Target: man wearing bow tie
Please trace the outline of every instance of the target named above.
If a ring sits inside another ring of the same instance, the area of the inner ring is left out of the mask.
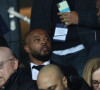
[[[30,63],[32,78],[33,80],[37,80],[37,76],[39,72],[39,70],[43,65],[47,65],[50,64],[50,59],[49,61],[51,50],[51,44],[49,35],[48,35],[46,31],[45,33],[45,30],[40,29],[37,29],[33,30],[27,33],[27,35],[25,37],[25,44],[24,48],[27,53],[28,53],[30,61]]]
[[[46,30],[39,28],[35,29],[34,29],[28,32],[26,35],[24,40],[25,42],[24,48],[25,50],[28,54],[30,62],[29,63],[27,67],[26,65],[26,70],[25,68],[23,73],[26,73],[23,75],[29,77],[33,80],[35,87],[37,86],[36,82],[37,78],[40,68],[41,68],[45,65],[51,64],[55,64],[59,66],[58,67],[62,70],[63,73],[67,78],[74,77],[75,80],[75,77],[79,77],[76,70],[73,67],[69,66],[62,66],[55,63],[51,60],[50,61],[51,49],[51,44],[50,37],[46,31]],[[72,85],[73,80],[71,78],[69,81],[68,79],[68,83],[72,86],[70,87],[82,87],[84,86],[78,84],[76,85],[77,84],[73,85],[75,84]],[[88,90],[86,89],[85,89],[83,90]],[[53,72],[52,75],[54,74]]]
[[[96,16],[100,14],[99,12],[99,4],[98,0],[97,1],[98,4],[96,5],[96,0],[37,0],[33,0],[31,16],[30,30],[31,30],[38,27],[44,29],[49,30],[49,28],[53,28],[51,29],[50,29],[52,40],[53,38],[52,55],[51,57],[54,62],[55,62],[62,65],[72,65],[76,68],[80,75],[82,75],[85,63],[87,62],[89,53],[91,48],[98,42],[100,42],[100,22],[98,22],[99,17]],[[67,6],[64,2],[67,1],[68,5]],[[97,6],[98,11],[97,13],[96,7]],[[67,7],[68,7],[69,4],[69,8],[64,8]],[[69,9],[70,7],[70,11],[69,13]],[[58,7],[61,6],[61,8]],[[64,33],[61,32],[63,31]],[[68,13],[67,11],[68,9]],[[66,22],[67,20],[67,24]],[[63,57],[63,61],[62,59]]]
[[[24,40],[25,41],[24,44],[25,42],[24,48],[25,50],[28,54],[30,62],[29,63],[26,67],[25,72],[23,72],[27,75],[26,76],[33,78],[31,79],[35,81],[37,80],[37,76],[39,72],[40,68],[44,67],[43,66],[43,65],[47,65],[52,63],[53,64],[59,65],[57,64],[55,63],[51,60],[50,61],[51,51],[51,43],[50,38],[47,32],[45,32],[47,31],[39,28],[36,29],[32,30],[27,33]],[[65,68],[65,67],[60,65],[58,66],[62,69],[65,74],[67,73],[69,74],[73,74],[77,75],[77,74],[76,70],[72,67],[69,66]]]

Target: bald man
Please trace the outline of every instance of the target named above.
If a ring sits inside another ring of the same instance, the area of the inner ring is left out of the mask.
[[[45,30],[37,28],[38,29],[31,30],[33,31],[28,32],[25,38],[25,44],[24,48],[25,50],[28,54],[31,62],[37,65],[39,65],[43,64],[46,60],[47,62],[50,56],[51,49],[51,45],[50,38],[48,34]]]
[[[14,59],[13,53],[10,51],[11,50],[5,47],[0,47],[0,86],[1,88],[3,84],[4,85],[7,80],[8,80],[12,73],[15,73],[13,72],[17,69],[18,65],[18,61],[15,57]]]
[[[40,71],[38,75],[37,81],[38,89],[41,90],[91,90],[91,89],[83,79],[83,78],[76,76],[72,76],[68,77],[70,76],[65,76],[62,71],[59,67],[53,64],[49,64],[49,65],[44,66]]]
[[[39,73],[40,68],[44,65],[53,64],[55,64],[59,66],[63,72],[66,77],[69,76],[73,76],[71,75],[76,76],[78,76],[77,71],[75,70],[76,69],[70,66],[65,66],[67,67],[59,65],[50,60],[51,50],[51,45],[50,38],[48,34],[45,30],[40,28],[37,28],[33,30],[28,32],[26,35],[24,40],[25,42],[24,48],[27,53],[29,57],[28,60],[29,62],[26,67],[24,74],[24,76],[29,77],[36,83],[38,73]],[[34,85],[36,86],[38,84]]]
[[[28,32],[25,37],[24,41],[25,43],[24,48],[28,55],[29,56],[28,61],[29,61],[28,65],[26,65],[25,75],[35,81],[37,80],[37,76],[41,67],[44,65],[52,64],[56,64],[57,63],[54,63],[51,59],[50,61],[51,51],[51,43],[49,34],[43,29],[39,28],[37,28],[33,30]],[[67,66],[69,67],[62,66],[57,64],[61,69],[63,69],[63,73],[64,72],[70,75],[70,74],[73,75],[71,74],[77,75],[77,73],[75,69],[76,68],[71,67]]]
[[[34,85],[32,81],[30,79],[26,78],[24,78],[24,76],[21,72],[21,70],[18,70],[18,61],[15,55],[11,49],[7,47],[0,47],[0,90],[37,90],[35,89],[34,89],[33,85]]]
[[[39,72],[40,68],[37,68],[44,65],[52,64],[50,63],[57,64],[55,63],[54,62],[50,60],[51,52],[51,44],[50,37],[47,32],[43,29],[39,28],[38,28],[36,29],[35,29],[31,31],[29,31],[26,35],[24,40],[25,42],[24,48],[27,53],[29,57],[28,61],[30,61],[26,67],[29,67],[24,71],[26,71],[25,75],[31,78],[31,79],[35,81],[37,80],[37,76]],[[64,72],[72,74],[77,74],[76,70],[72,67],[64,67],[60,65],[58,66],[62,68]]]
[[[50,64],[45,66],[40,70],[40,71],[38,75],[37,82],[37,83],[39,90],[69,90],[67,83],[67,79],[66,78],[63,74],[59,67],[55,66],[57,65]]]
[[[38,70],[36,67],[44,65],[46,65],[50,64],[51,47],[51,45],[50,38],[48,34],[45,30],[38,28],[36,29],[35,29],[27,33],[25,37],[25,41],[24,39],[25,43],[24,48],[25,50],[28,54],[30,63],[29,64],[29,70],[26,70],[29,72],[25,72],[29,74],[27,76],[31,77],[33,81],[34,80],[37,80],[37,76],[39,72],[40,67]]]

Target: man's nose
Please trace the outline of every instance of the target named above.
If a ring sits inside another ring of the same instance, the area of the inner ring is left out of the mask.
[[[42,41],[42,44],[46,44],[46,40],[44,38]]]

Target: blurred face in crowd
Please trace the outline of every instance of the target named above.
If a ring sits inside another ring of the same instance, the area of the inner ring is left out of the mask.
[[[32,58],[42,61],[46,61],[50,58],[51,48],[51,44],[49,36],[45,31],[40,29],[35,29],[37,30],[34,30],[30,33],[29,34],[27,37],[26,42],[26,44],[24,48],[25,48],[26,52],[28,52],[29,56],[31,57],[32,55]]]
[[[92,84],[93,90],[100,90],[100,68],[98,69],[93,73],[92,78]]]
[[[52,71],[52,72],[45,74],[40,75],[38,78],[37,83],[39,90],[69,90],[67,86],[67,79],[65,77],[61,78],[58,78],[56,74],[54,74],[56,73]]]
[[[12,55],[12,53],[9,48],[4,47],[0,47],[0,87],[2,87],[9,78],[17,68],[18,66],[18,62]]]

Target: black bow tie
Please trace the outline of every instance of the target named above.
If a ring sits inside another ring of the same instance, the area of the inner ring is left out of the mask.
[[[44,65],[41,65],[35,66],[35,65],[31,68],[34,69],[34,68],[37,69],[39,72],[40,70]]]

